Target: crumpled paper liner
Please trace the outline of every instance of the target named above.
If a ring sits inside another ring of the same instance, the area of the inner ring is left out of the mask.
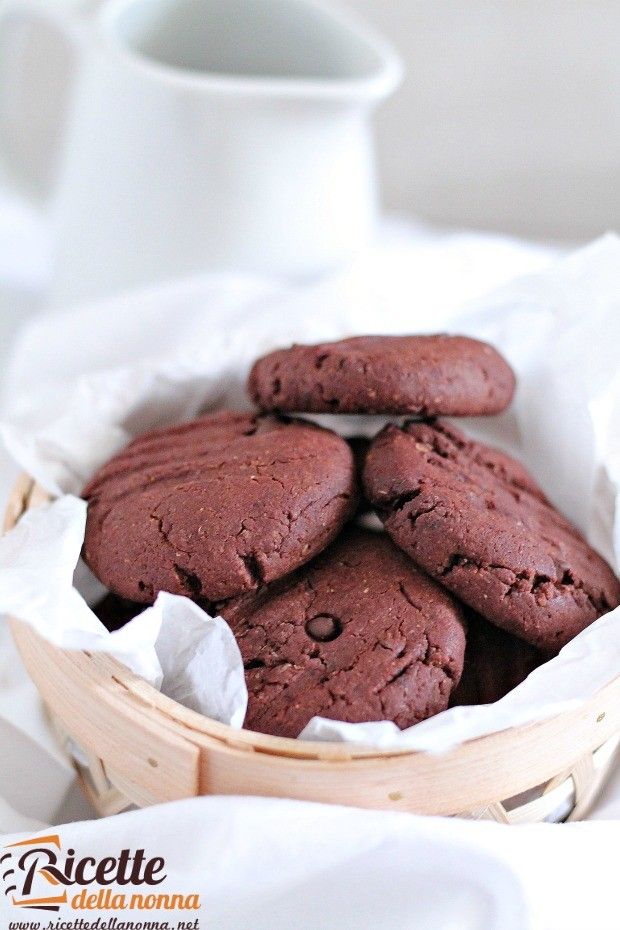
[[[108,633],[88,606],[102,591],[79,561],[87,507],[76,495],[93,471],[139,432],[221,406],[244,407],[243,382],[252,359],[270,348],[296,341],[320,341],[363,332],[455,331],[487,339],[505,354],[518,373],[519,387],[513,408],[500,417],[465,421],[464,428],[521,456],[555,503],[585,531],[593,544],[611,561],[620,554],[620,239],[608,236],[537,273],[516,280],[457,311],[428,314],[412,307],[413,282],[407,250],[401,249],[350,275],[312,288],[294,290],[255,281],[223,278],[118,298],[115,302],[56,317],[55,328],[35,323],[24,339],[32,361],[39,354],[44,377],[35,394],[15,396],[0,430],[8,449],[21,466],[58,499],[27,514],[0,543],[0,610],[30,623],[43,636],[63,648],[105,650],[182,704],[237,728],[242,725],[248,699],[241,658],[233,635],[223,618],[212,618],[186,598],[162,593],[154,605],[117,632]],[[379,747],[440,751],[476,737],[547,717],[578,705],[616,677],[620,668],[620,609],[598,620],[506,697],[493,705],[454,708],[402,732],[389,721],[353,725],[314,717],[300,736],[307,739],[338,740]],[[349,434],[377,431],[377,419],[322,417],[322,422]],[[378,276],[388,268],[399,284],[391,303],[377,302]],[[49,364],[50,339],[76,355],[68,358],[64,377]],[[137,348],[143,333],[146,350],[134,361],[122,339]],[[116,345],[125,358],[110,368]],[[76,377],[79,356],[89,372]]]

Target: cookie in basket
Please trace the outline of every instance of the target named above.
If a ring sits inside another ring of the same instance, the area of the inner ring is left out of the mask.
[[[92,608],[93,612],[109,632],[114,632],[120,629],[137,616],[147,608],[144,604],[138,603],[124,599],[115,594],[109,592],[99,601]]]
[[[549,504],[523,467],[509,456],[467,439],[461,432],[443,423],[410,423],[403,427],[389,426],[375,439],[365,461],[364,482],[367,495],[378,510],[390,537],[421,567],[488,620],[544,650],[555,651],[599,617],[620,604],[620,584],[609,565],[588,544],[578,530]]]
[[[248,382],[249,395],[261,409],[271,411],[334,413],[445,415],[479,415],[500,413],[508,406],[514,393],[515,379],[510,366],[491,345],[468,337],[443,335],[363,336],[314,345],[297,345],[275,351],[259,359],[252,368]]]
[[[499,700],[524,681],[532,671],[550,658],[551,654],[542,652],[523,640],[514,636],[485,620],[471,611],[467,611],[467,642],[463,672],[458,687],[453,691],[450,706],[488,704]]]
[[[385,535],[356,528],[347,531],[319,558],[290,577],[221,607],[221,612],[234,632],[244,660],[249,698],[245,727],[273,735],[296,737],[314,715],[351,722],[391,720],[403,729],[445,709],[462,673],[465,638],[462,608],[448,593],[421,572]]]
[[[184,425],[158,430],[138,438],[100,469],[82,492],[89,503],[83,557],[96,576],[114,593],[133,601],[151,603],[160,590],[212,601],[237,595],[288,574],[324,549],[336,536],[356,507],[356,480],[353,456],[347,442],[328,430],[300,422],[287,423],[276,418],[224,412],[205,416]]]

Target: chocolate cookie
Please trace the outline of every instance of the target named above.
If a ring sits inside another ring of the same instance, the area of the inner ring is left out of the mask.
[[[354,458],[346,441],[329,431],[302,422],[286,423],[274,418],[224,412],[205,416],[185,425],[155,431],[138,438],[100,470],[82,492],[89,503],[83,557],[97,577],[119,596],[150,604],[160,590],[210,600],[228,598],[285,575],[313,557],[331,542],[356,507],[356,488]]]
[[[465,637],[461,608],[451,596],[418,570],[385,535],[352,528],[315,561],[293,575],[262,590],[228,603],[221,611],[235,633],[245,664],[249,698],[246,727],[270,734],[296,737],[314,715],[352,722],[391,720],[404,728],[445,709],[462,672]]]
[[[620,583],[607,563],[589,546],[577,529],[551,506],[528,473],[509,456],[466,439],[458,430],[441,423],[410,423],[402,428],[389,426],[375,439],[365,461],[364,480],[367,495],[378,509],[390,536],[415,562],[488,620],[542,649],[557,650],[598,617],[620,604]]]
[[[551,657],[522,640],[508,633],[470,611],[467,614],[467,640],[463,673],[458,686],[453,693],[450,702],[451,706],[493,703],[503,697],[528,677],[531,672]]]
[[[112,593],[107,593],[97,604],[93,606],[92,610],[110,633],[120,629],[146,609],[145,605],[136,603],[119,597]]]
[[[371,440],[364,437],[353,437],[347,439],[352,451],[354,458],[358,482],[361,486],[361,481],[366,454],[370,448]],[[358,500],[358,504],[357,517],[373,512],[371,506],[364,496],[360,494]]]
[[[298,345],[272,352],[255,363],[249,376],[248,389],[253,400],[262,410],[325,413],[412,414],[427,416],[442,414],[463,416],[500,413],[508,406],[514,393],[515,379],[511,368],[498,352],[488,344],[464,336],[420,335],[416,336],[363,336],[315,345]]]

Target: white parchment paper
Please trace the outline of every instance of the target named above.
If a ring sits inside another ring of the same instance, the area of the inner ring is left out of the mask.
[[[257,281],[218,277],[120,297],[115,300],[37,321],[25,332],[6,382],[9,413],[0,427],[3,440],[18,463],[58,499],[30,513],[0,543],[0,611],[22,618],[59,646],[107,651],[186,706],[240,728],[248,701],[240,655],[230,629],[221,618],[211,618],[186,598],[161,593],[155,605],[115,633],[108,633],[89,608],[98,589],[79,562],[86,506],[76,495],[94,470],[135,435],[155,426],[184,419],[209,408],[247,406],[242,387],[250,362],[265,350],[294,341],[321,341],[357,333],[458,331],[492,341],[507,357],[518,373],[519,387],[513,408],[501,417],[465,421],[464,428],[521,456],[556,504],[583,529],[596,547],[612,562],[620,555],[620,239],[610,235],[551,265],[548,256],[533,251],[524,265],[535,271],[459,307],[441,283],[450,270],[450,251],[411,260],[411,252],[393,242],[344,275],[310,288],[294,289]],[[436,752],[477,736],[547,716],[582,702],[620,671],[620,613],[619,609],[597,621],[511,693],[492,706],[452,709],[401,733],[392,723],[348,724],[314,718],[302,734],[303,738],[342,740],[385,747],[400,745]],[[419,305],[416,275],[427,274],[433,257],[441,301]],[[349,434],[378,425],[327,416],[321,421]],[[24,391],[28,376],[23,359],[37,362],[37,390]]]

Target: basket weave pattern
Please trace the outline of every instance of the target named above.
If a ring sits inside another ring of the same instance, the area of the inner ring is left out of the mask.
[[[427,814],[455,815],[515,824],[584,817],[608,775],[620,743],[620,677],[580,707],[546,720],[479,738],[438,756],[409,750],[382,751],[343,744],[305,742],[234,729],[204,717],[165,697],[114,659],[102,654],[61,650],[41,638],[26,624],[12,619],[12,632],[26,667],[48,709],[53,724],[74,765],[84,793],[101,815],[115,814],[132,804],[143,806],[197,795],[232,794],[271,796]],[[50,500],[47,494],[25,474],[13,489],[5,517],[5,531],[13,527],[25,512]]]

